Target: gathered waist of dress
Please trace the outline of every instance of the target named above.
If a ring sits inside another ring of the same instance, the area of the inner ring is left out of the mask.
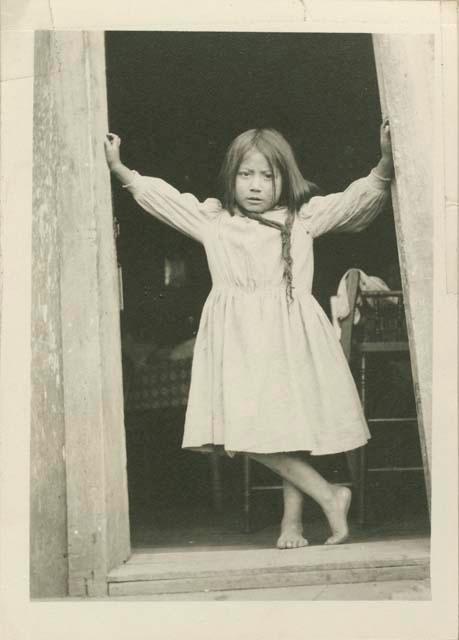
[[[232,284],[214,283],[209,294],[217,293],[221,293],[229,295],[286,295],[286,285],[284,284],[277,285],[261,284]],[[306,286],[302,285],[293,287],[293,297],[300,296],[312,296],[312,291]]]

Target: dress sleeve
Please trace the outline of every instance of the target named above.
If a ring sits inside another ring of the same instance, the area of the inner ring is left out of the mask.
[[[132,171],[132,180],[129,184],[123,185],[131,193],[138,204],[146,211],[159,220],[198,241],[202,242],[204,229],[206,225],[220,213],[222,206],[219,200],[210,198],[201,203],[194,195],[187,193],[181,193],[162,179],[158,178],[142,176],[137,171]]]
[[[363,230],[373,221],[383,208],[388,199],[390,181],[380,178],[373,170],[367,177],[359,179],[350,184],[345,192],[313,197],[300,208],[299,217],[303,220],[312,236],[316,237],[329,232],[357,232]]]

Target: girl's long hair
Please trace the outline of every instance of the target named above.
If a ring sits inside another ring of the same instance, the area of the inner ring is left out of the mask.
[[[287,208],[287,216],[284,224],[275,223],[264,218],[262,214],[250,214],[242,212],[262,224],[277,228],[281,232],[282,252],[284,263],[284,277],[287,289],[287,297],[289,304],[293,299],[292,269],[293,263],[291,255],[291,234],[294,218],[303,204],[319,192],[318,186],[304,178],[299,169],[291,146],[283,136],[278,131],[268,128],[247,130],[235,138],[227,150],[220,173],[220,178],[223,194],[222,199],[223,205],[232,216],[237,206],[236,202],[235,187],[237,173],[240,165],[246,153],[255,150],[259,151],[266,159],[273,175],[277,170],[282,178],[282,188],[279,196],[278,205]],[[275,188],[274,177],[273,188]]]

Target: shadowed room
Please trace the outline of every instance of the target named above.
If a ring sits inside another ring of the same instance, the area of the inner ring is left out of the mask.
[[[366,176],[379,158],[379,126],[381,114],[371,36],[359,34],[108,32],[106,36],[107,89],[110,130],[121,136],[123,162],[143,175],[161,177],[182,192],[191,192],[200,199],[221,196],[217,173],[227,146],[237,134],[249,128],[274,127],[292,144],[302,175],[317,184],[323,194],[340,191],[357,178]],[[259,489],[252,496],[251,533],[243,533],[244,473],[242,456],[230,459],[181,450],[181,444],[194,341],[203,305],[211,286],[203,246],[145,214],[126,191],[114,185],[112,191],[122,304],[120,317],[131,534],[133,547],[178,548],[243,545],[273,546],[282,509],[281,492],[268,489],[279,481],[270,473],[254,463],[251,480]],[[366,377],[367,416],[383,416],[388,421],[374,426],[368,448],[368,466],[376,470],[367,477],[365,524],[354,528],[354,535],[364,538],[427,533],[429,524],[418,431],[414,422],[392,424],[391,419],[416,415],[409,353],[381,353],[367,360]],[[393,214],[389,206],[369,228],[357,234],[331,234],[316,241],[313,294],[331,318],[330,298],[335,295],[343,275],[352,267],[382,279],[391,291],[402,290]],[[348,482],[349,475],[344,454],[317,457],[315,464],[331,481]],[[319,544],[326,535],[326,524],[312,500],[305,499],[305,522],[310,542]],[[358,379],[358,363],[351,357],[352,369]],[[357,339],[363,323],[355,329]]]

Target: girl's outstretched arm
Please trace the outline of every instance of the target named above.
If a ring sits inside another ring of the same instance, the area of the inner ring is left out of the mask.
[[[141,207],[156,218],[198,241],[203,242],[204,229],[221,211],[221,203],[214,198],[210,198],[200,203],[196,197],[188,193],[183,194],[160,178],[142,176],[136,171],[128,168],[121,162],[119,149],[122,140],[116,134],[108,133],[104,145],[107,164],[111,172],[132,195]]]
[[[368,176],[355,181],[343,192],[313,197],[300,209],[299,216],[305,223],[313,238],[329,232],[357,232],[366,228],[383,209],[390,193],[389,189],[393,174],[393,165],[389,123],[385,118],[380,129],[381,159]]]
[[[132,171],[121,162],[120,155],[120,147],[121,141],[120,137],[110,132],[106,137],[104,144],[106,160],[111,173],[124,185],[128,184],[132,178]]]

